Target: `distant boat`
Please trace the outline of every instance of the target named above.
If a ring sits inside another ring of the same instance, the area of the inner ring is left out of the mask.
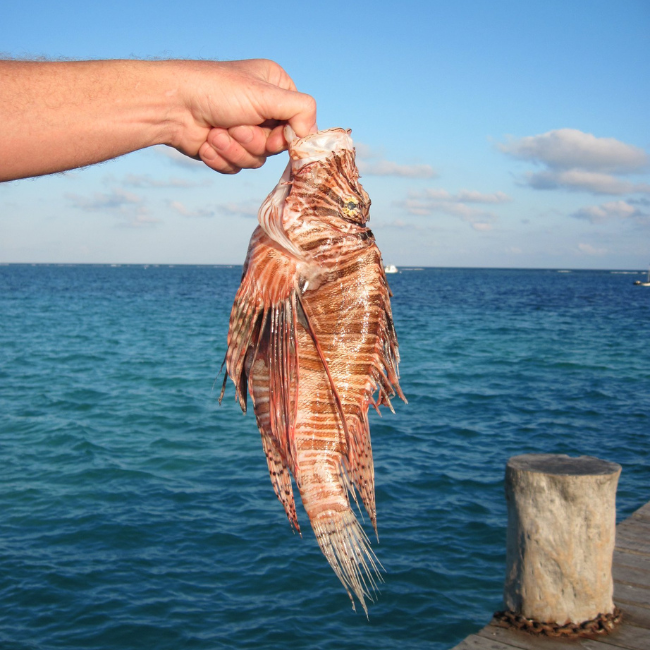
[[[648,271],[647,279],[645,282],[638,280],[635,281],[634,284],[640,286],[649,286],[650,288],[650,265]]]
[[[384,267],[384,269],[385,273],[390,274],[398,273],[398,268],[394,265],[388,265]]]

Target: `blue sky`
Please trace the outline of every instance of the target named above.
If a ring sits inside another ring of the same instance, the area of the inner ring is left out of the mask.
[[[538,3],[509,1],[329,2],[191,2],[38,2],[2,3],[0,53],[10,57],[84,58],[271,58],[283,65],[301,89],[317,98],[320,128],[339,126],[353,129],[364,184],[373,201],[371,224],[386,262],[399,265],[640,269],[650,264],[650,77],[650,5],[647,1],[547,0]],[[223,177],[163,147],[140,151],[105,164],[67,174],[0,184],[0,262],[197,263],[242,263],[259,204],[276,183],[286,162],[286,153],[271,160],[261,169]]]

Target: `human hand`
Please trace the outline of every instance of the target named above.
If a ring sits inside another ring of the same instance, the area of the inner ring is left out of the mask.
[[[224,62],[194,61],[179,61],[180,97],[186,109],[185,115],[170,144],[186,155],[201,160],[212,169],[225,174],[234,174],[245,168],[257,168],[263,165],[267,157],[285,150],[287,146],[283,131],[284,124],[289,123],[300,138],[316,130],[316,102],[311,96],[297,92],[295,85],[284,69],[273,61],[259,59],[255,60]]]

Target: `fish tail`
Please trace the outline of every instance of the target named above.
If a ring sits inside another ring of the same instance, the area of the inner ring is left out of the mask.
[[[321,549],[335,573],[345,587],[355,609],[354,595],[358,599],[364,611],[368,617],[366,599],[374,603],[374,596],[378,590],[377,582],[384,582],[380,572],[383,568],[371,547],[370,541],[350,508],[346,510],[325,512],[311,523]]]

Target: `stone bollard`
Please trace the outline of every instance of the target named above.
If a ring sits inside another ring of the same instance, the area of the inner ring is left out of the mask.
[[[580,630],[599,627],[601,633],[611,630],[621,620],[613,602],[612,560],[615,543],[615,496],[621,465],[587,456],[575,458],[564,455],[542,454],[527,454],[513,457],[507,463],[505,484],[508,509],[507,568],[504,592],[505,614],[510,616],[509,623],[528,631],[552,635],[582,636]],[[540,632],[543,626],[556,633]]]

